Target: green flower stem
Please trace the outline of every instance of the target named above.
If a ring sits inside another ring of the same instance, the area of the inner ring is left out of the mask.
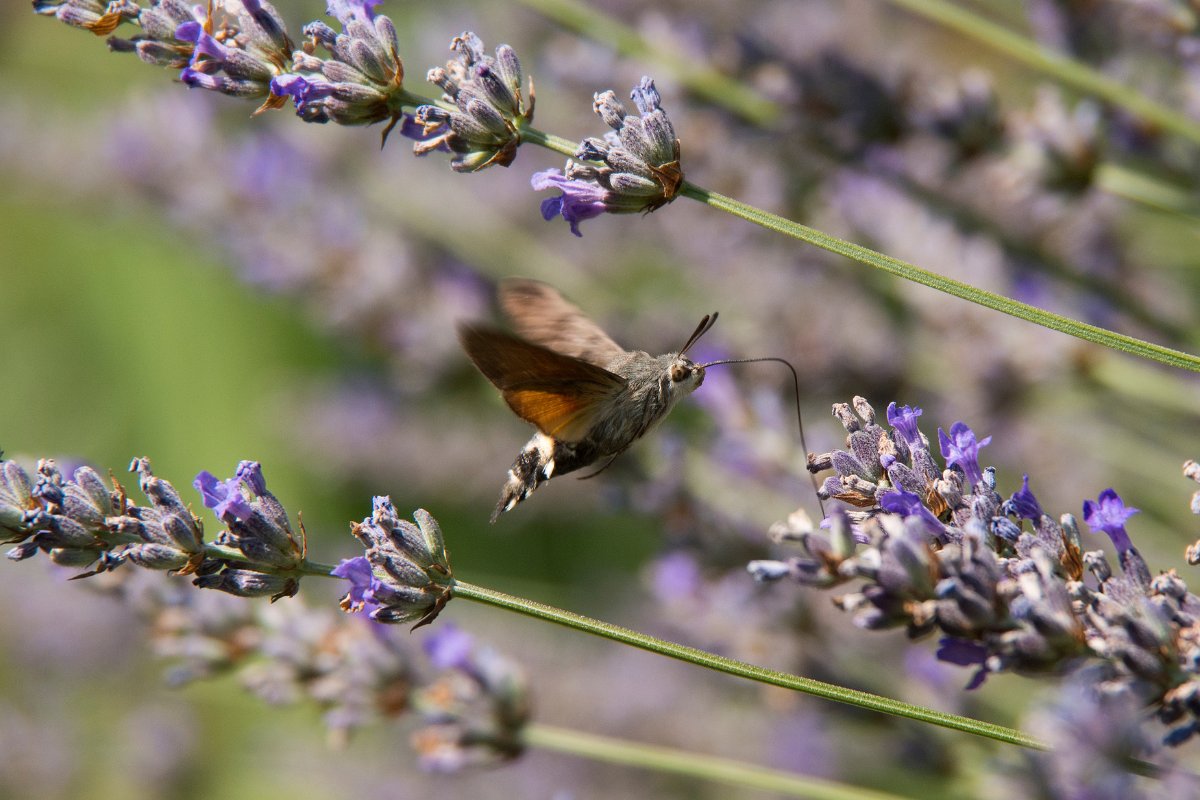
[[[1045,750],[1046,746],[1023,732],[990,723],[909,704],[904,702],[803,677],[759,667],[694,648],[673,643],[628,629],[539,603],[456,580],[453,590],[454,595],[564,626],[689,663],[739,677],[802,692],[866,709],[948,728],[1024,747]]]
[[[1200,123],[1163,105],[1077,61],[1043,47],[1026,37],[1009,30],[947,0],[885,0],[910,12],[942,25],[975,40],[1057,80],[1064,85],[1082,93],[1094,96],[1125,109],[1144,120],[1196,143],[1200,143]]]
[[[769,126],[779,120],[780,110],[776,104],[750,87],[694,60],[663,46],[662,42],[650,43],[633,28],[598,10],[576,0],[519,0],[519,2],[574,32],[613,47],[620,55],[657,63],[663,66],[674,80],[696,95],[711,103],[725,108],[756,125]]]
[[[523,731],[524,740],[529,746],[574,755],[593,760],[641,768],[742,787],[772,792],[789,797],[809,798],[813,800],[897,800],[897,795],[766,768],[730,759],[714,757],[677,749],[627,741],[541,724],[528,724]]]
[[[552,150],[568,157],[573,157],[580,144],[555,135],[549,134],[527,125],[521,125],[520,130],[522,141]]]
[[[1137,202],[1152,208],[1181,216],[1193,224],[1200,225],[1200,196],[1177,185],[1129,168],[1111,163],[1102,163],[1096,169],[1094,176],[1095,184],[1104,191],[1130,201]]]
[[[1151,343],[1075,320],[971,286],[859,245],[832,236],[725,196],[685,182],[680,189],[680,194],[764,227],[897,276],[1020,319],[1096,344],[1152,360],[1181,369],[1200,372],[1200,357]]]
[[[870,249],[835,237],[685,181],[680,188],[680,194],[778,233],[786,235],[914,282],[1020,319],[1093,343],[1189,371],[1200,372],[1200,357],[1091,325],[986,291]],[[522,127],[521,134],[524,141],[547,148],[571,157],[578,147],[576,143],[531,127]]]

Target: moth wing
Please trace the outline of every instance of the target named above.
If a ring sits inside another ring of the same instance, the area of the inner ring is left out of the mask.
[[[580,359],[602,367],[626,352],[576,306],[565,299],[556,289],[542,282],[520,278],[510,278],[501,282],[498,293],[501,306],[519,335],[526,340],[564,355]]]
[[[488,380],[500,390],[507,404],[518,416],[534,425],[544,433],[561,441],[574,442],[585,437],[601,412],[626,386],[625,379],[582,359],[562,354],[496,329],[476,326],[459,325],[459,338],[466,353]]]

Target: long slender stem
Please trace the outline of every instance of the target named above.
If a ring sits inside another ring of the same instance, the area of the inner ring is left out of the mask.
[[[1083,340],[1182,369],[1200,372],[1200,357],[1115,332],[1057,314],[975,287],[859,245],[831,236],[820,231],[684,181],[680,194],[768,229],[822,248],[905,279],[1006,314]],[[577,148],[577,143],[525,126],[521,132],[525,141],[572,157]]]
[[[689,183],[684,183],[680,191],[683,195],[761,226],[871,266],[897,276],[997,311],[1086,341],[1190,371],[1200,371],[1200,357],[1111,331],[1060,315],[983,290],[856,244],[842,240],[801,224]]]
[[[1094,96],[1124,108],[1142,119],[1194,142],[1200,144],[1200,123],[1167,107],[1075,60],[1042,47],[1032,40],[996,24],[946,0],[886,0],[893,4],[971,38],[1055,79],[1061,83],[1080,92]]]
[[[731,111],[751,123],[765,127],[776,124],[783,114],[783,108],[742,81],[722,73],[702,63],[696,58],[665,50],[658,42],[652,43],[638,31],[599,9],[584,5],[578,0],[519,0],[517,1],[578,34],[611,47],[623,55],[644,61],[664,70],[673,80],[713,105]],[[1096,168],[1096,187],[1127,200],[1196,220],[1200,215],[1200,201],[1178,185],[1127,166],[1105,161]]]
[[[1179,186],[1129,168],[1109,162],[1100,164],[1095,171],[1094,179],[1097,186],[1111,194],[1163,211],[1178,215],[1194,225],[1200,226],[1200,197]]]
[[[1045,745],[1021,731],[965,717],[916,706],[893,699],[847,688],[804,677],[767,669],[690,647],[670,642],[632,630],[491,589],[457,581],[453,589],[454,595],[564,626],[668,657],[746,679],[790,689],[866,709],[948,728],[1027,748],[1046,749]]]
[[[639,743],[541,724],[529,724],[522,733],[527,744],[542,749],[575,755],[593,760],[675,774],[697,779],[772,792],[789,797],[809,798],[813,800],[899,800],[897,795],[785,772],[730,759],[710,756],[678,749]]]

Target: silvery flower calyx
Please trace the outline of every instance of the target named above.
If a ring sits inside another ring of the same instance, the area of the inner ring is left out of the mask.
[[[522,91],[522,68],[514,50],[508,45],[497,46],[494,57],[486,55],[482,40],[473,32],[465,32],[452,41],[451,48],[457,52],[456,58],[428,72],[427,80],[443,89],[445,102],[456,106],[453,110],[433,105],[423,105],[416,110],[415,119],[423,128],[420,141],[413,147],[417,156],[441,149],[455,153],[450,165],[457,172],[472,172],[494,165],[507,166],[512,163],[521,142],[521,127],[532,122],[534,105],[533,81],[530,77],[527,100]]]
[[[641,116],[631,116],[612,90],[595,95],[593,109],[612,130],[602,138],[586,138],[562,171],[552,170],[536,173],[530,182],[535,190],[559,189],[563,194],[543,201],[540,209],[546,221],[561,215],[576,236],[580,235],[579,223],[604,213],[628,213],[653,211],[676,198],[683,181],[680,159],[680,144],[669,119],[661,107],[661,98],[650,77],[644,77],[630,94]]]

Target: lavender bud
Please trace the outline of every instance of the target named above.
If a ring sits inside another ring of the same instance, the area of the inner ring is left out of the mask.
[[[266,574],[244,569],[227,568],[218,573],[200,576],[193,579],[193,584],[199,588],[218,590],[235,596],[248,598],[269,596],[272,600],[294,596],[298,590],[298,581],[294,578],[283,576]]]
[[[0,461],[0,530],[15,534],[23,531],[25,514],[36,506],[32,493],[32,485],[27,474],[20,465],[12,461]]]

